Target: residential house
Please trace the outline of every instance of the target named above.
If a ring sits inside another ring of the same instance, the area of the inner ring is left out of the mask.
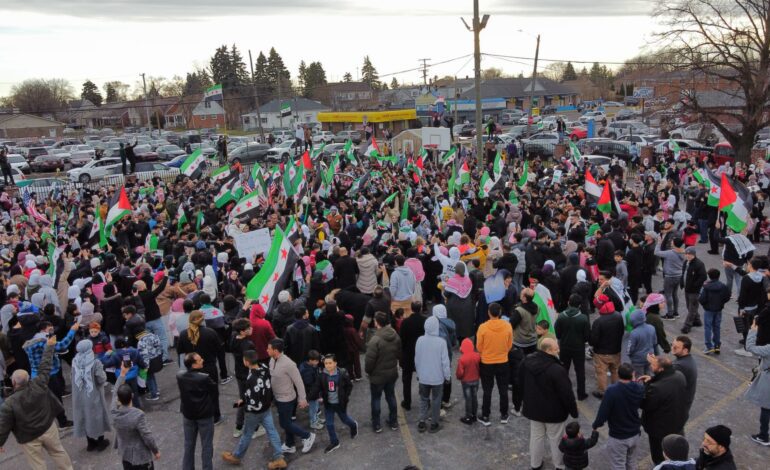
[[[226,121],[224,107],[216,100],[207,100],[203,99],[193,109],[191,118],[187,127],[190,129],[215,128],[226,128]]]
[[[376,109],[379,104],[377,100],[376,92],[366,83],[362,82],[339,82],[337,83],[331,83],[320,87],[314,92],[314,96],[318,98],[320,102],[327,104],[335,111],[352,111],[359,110]]]
[[[43,138],[53,138],[62,137],[65,124],[54,120],[29,114],[18,113],[12,114],[0,114],[0,137],[4,139]]]
[[[579,92],[570,85],[539,77],[534,84],[531,78],[497,78],[482,80],[480,85],[482,104],[482,109],[485,115],[499,116],[503,110],[514,108],[528,109],[532,106],[541,108],[548,105],[565,106],[576,105],[580,99]],[[459,100],[446,100],[452,108],[456,106],[461,120],[466,117],[473,121],[475,109],[475,86],[460,94]]]
[[[300,97],[296,97],[290,99],[280,100],[273,100],[261,106],[260,107],[260,115],[263,129],[293,128],[297,123],[308,124],[318,122],[318,112],[331,111],[330,107],[320,102]],[[244,130],[254,130],[259,128],[259,124],[256,111],[255,110],[241,116],[242,124]],[[284,117],[281,112],[282,105],[283,104]]]

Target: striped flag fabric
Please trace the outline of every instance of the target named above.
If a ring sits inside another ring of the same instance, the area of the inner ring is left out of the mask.
[[[332,281],[334,276],[334,271],[332,263],[328,260],[324,260],[316,264],[315,271],[322,273],[322,281],[325,283]]]
[[[594,178],[588,169],[586,169],[585,178],[585,183],[584,187],[586,194],[598,199],[602,196],[602,187],[598,185]]]
[[[678,161],[680,157],[681,153],[681,150],[677,142],[672,138],[670,138],[668,144],[668,148],[672,151],[674,158]]]
[[[352,140],[348,139],[345,144],[345,146],[343,150],[348,161],[354,166],[358,166],[358,161],[355,156],[355,152],[353,146]]]
[[[440,162],[442,166],[445,166],[450,163],[454,162],[455,158],[456,158],[457,148],[453,146],[452,146],[449,151],[445,152],[443,156],[441,158]]]
[[[196,218],[196,224],[195,222],[196,228],[196,234],[200,235],[200,232],[201,228],[205,223],[203,212],[199,210],[197,213]]]
[[[298,258],[288,239],[280,228],[276,227],[270,249],[261,268],[248,284],[246,290],[246,298],[256,301],[266,312],[270,313],[279,293],[289,282]]]
[[[145,252],[152,252],[157,250],[158,248],[159,237],[155,233],[151,233],[147,235],[145,245]]]
[[[367,150],[365,153],[366,156],[368,156],[376,158],[382,158],[382,153],[381,155],[380,149],[375,137],[372,137],[372,141]]]
[[[222,84],[216,84],[206,89],[204,95],[204,99],[217,99],[221,100],[223,97],[223,89]]]
[[[456,166],[454,162],[452,164],[452,169],[450,173],[450,177],[448,181],[448,192],[450,196],[454,195],[455,191],[456,171]]]
[[[311,160],[316,160],[323,152],[327,143],[323,142],[322,141],[321,145],[313,148],[310,157]],[[306,168],[309,169],[311,168]]]
[[[529,173],[528,168],[528,161],[525,161],[521,176],[517,182],[517,186],[522,189],[526,184],[528,180]]]
[[[490,193],[496,182],[496,180],[490,177],[488,172],[486,170],[482,176],[478,193],[479,198],[484,198],[488,197]]]
[[[502,156],[500,151],[497,151],[495,159],[493,163],[493,173],[492,175],[495,180],[499,179],[502,174],[503,166]]]
[[[354,181],[348,191],[349,196],[353,196],[360,191],[364,189],[370,177],[370,173],[366,172],[364,175]]]
[[[243,196],[233,208],[230,213],[230,218],[239,217],[244,217],[249,213],[261,207],[259,191],[254,190],[247,195]]]
[[[180,172],[185,175],[189,177],[193,175],[204,163],[206,159],[200,149],[196,149],[193,153],[189,155],[180,168]]]
[[[574,142],[570,141],[569,144],[570,153],[570,157],[576,166],[581,167],[584,163],[584,159],[578,147]]]
[[[539,282],[535,287],[533,301],[538,306],[538,313],[536,317],[536,322],[547,321],[549,325],[549,329],[553,334],[554,330],[554,326],[557,314],[553,300],[549,289]]]
[[[297,166],[303,166],[305,170],[310,170],[312,169],[312,165],[311,158],[307,150],[302,154],[301,159],[297,161]]]
[[[411,192],[411,188],[408,188],[406,193],[404,196],[404,200],[402,206],[400,217],[400,221],[406,220],[408,219],[409,209],[409,198],[410,200],[412,194]]]
[[[184,226],[184,225],[188,223],[188,219],[186,209],[180,206],[181,214],[178,219],[177,226],[177,232],[181,232],[181,231]]]
[[[296,195],[301,192],[301,187],[305,177],[305,169],[304,165],[297,166],[293,165],[289,165],[286,170],[283,176],[283,185],[284,191],[287,197],[291,197]]]
[[[605,214],[610,214],[612,209],[612,196],[609,182],[605,182],[605,184],[598,202],[597,205],[597,209],[601,212]]]
[[[463,161],[462,165],[458,169],[457,178],[456,176],[455,185],[460,187],[460,190],[464,184],[470,183],[470,170],[467,161]]]
[[[708,188],[709,188],[707,200],[707,205],[713,207],[718,207],[720,199],[721,193],[721,182],[720,178],[713,173],[710,169],[706,168],[705,171],[709,184]]]
[[[231,176],[231,171],[229,165],[224,165],[224,166],[217,168],[211,172],[210,179],[213,184],[219,181],[225,180]],[[258,164],[254,166],[258,168]]]
[[[125,187],[121,187],[119,194],[118,201],[109,210],[106,218],[104,231],[109,234],[113,225],[122,218],[130,214],[132,208],[125,191]]]
[[[232,178],[221,185],[219,190],[215,198],[215,205],[217,208],[221,208],[231,201],[239,199],[238,198],[235,193],[235,187],[238,186],[240,187],[238,178]]]
[[[398,191],[397,191],[395,192],[394,192],[384,200],[380,207],[381,211],[385,209],[396,197],[398,195]]]
[[[107,238],[104,232],[104,225],[99,208],[99,204],[97,204],[95,208],[94,215],[94,219],[90,233],[88,238],[90,242],[92,239],[93,241],[90,246],[97,245],[102,249],[106,248],[108,244]]]
[[[30,196],[28,190],[24,189],[22,196],[22,201],[26,209],[28,214],[36,221],[43,224],[48,225],[52,223],[42,214],[37,211],[35,199]]]
[[[725,212],[727,214],[726,225],[736,232],[740,233],[746,228],[750,220],[750,213],[753,203],[751,194],[747,188],[738,182],[731,184],[726,174],[722,173],[722,177],[720,198],[718,210]]]

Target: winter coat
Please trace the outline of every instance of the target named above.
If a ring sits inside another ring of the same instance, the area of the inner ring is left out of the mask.
[[[448,316],[455,324],[456,336],[462,338],[470,337],[474,335],[475,329],[474,320],[475,322],[475,310],[476,306],[471,295],[462,298],[451,292],[444,292],[446,309]]]
[[[113,295],[115,296],[105,298],[100,305],[100,309],[103,314],[103,319],[104,323],[103,328],[104,332],[110,335],[117,336],[123,334],[125,321],[122,315],[123,299],[120,294]]]
[[[359,271],[358,264],[355,258],[348,256],[342,256],[334,262],[334,277],[337,287],[342,289],[356,286],[356,276]]]
[[[653,375],[651,380],[646,383],[645,394],[641,404],[643,426],[648,435],[659,437],[664,437],[670,434],[682,434],[687,417],[687,410],[686,406],[687,400],[686,379],[682,373],[671,367]]]
[[[441,385],[446,381],[450,380],[450,362],[447,350],[446,342],[439,335],[439,320],[435,317],[429,317],[424,323],[425,334],[418,339],[415,348],[415,368],[418,378],[420,384],[429,385]]]
[[[522,389],[523,405],[522,414],[529,420],[546,423],[562,423],[570,416],[577,418],[578,412],[571,382],[567,371],[556,357],[539,350],[526,356],[519,371],[519,383]]]
[[[307,291],[298,298],[287,302],[280,303],[274,310],[270,319],[272,323],[276,336],[281,337],[282,338],[286,330],[295,320],[295,312],[300,309],[304,311],[306,309],[307,295]]]
[[[589,343],[592,347],[595,354],[613,355],[621,352],[622,343],[625,327],[622,316],[616,312],[606,314],[600,313],[599,317],[594,320],[591,327],[591,333]]]
[[[112,423],[115,429],[116,445],[120,452],[120,459],[135,465],[142,465],[152,462],[153,454],[159,451],[156,441],[147,424],[144,412],[137,408],[129,406],[120,406],[117,397],[118,388],[125,382],[123,378],[119,377],[113,388],[111,411]]]
[[[320,337],[318,331],[306,320],[297,320],[287,329],[284,335],[284,352],[297,364],[302,363],[307,357],[309,350],[320,350]]]
[[[412,270],[405,266],[398,266],[390,276],[390,292],[393,300],[402,302],[406,300],[411,300],[415,292],[416,284],[416,279]]]
[[[728,449],[726,453],[718,457],[713,457],[705,453],[703,449],[700,449],[699,455],[696,461],[695,469],[700,470],[736,470],[737,468],[731,451]]]
[[[513,331],[510,323],[501,319],[490,319],[480,325],[477,334],[477,346],[482,364],[502,364],[508,362],[508,354],[513,345]]]
[[[563,454],[563,462],[566,467],[572,469],[584,469],[589,467],[589,461],[588,450],[596,445],[599,436],[597,431],[594,430],[588,440],[580,434],[573,438],[568,437],[564,435],[559,444],[559,449]]]
[[[374,290],[378,283],[377,277],[378,269],[378,260],[371,254],[367,254],[356,259],[359,271],[358,278],[356,282],[356,286],[359,291],[364,294],[371,294]]]
[[[308,364],[306,360],[300,363],[300,364],[298,369],[304,385],[307,400],[311,401],[319,399],[321,395],[321,377],[319,368]]]
[[[554,325],[556,337],[559,341],[560,349],[567,351],[574,351],[581,352],[585,350],[585,346],[590,338],[590,324],[588,316],[584,314],[578,309],[573,307],[569,307],[558,316]]]
[[[666,334],[662,320],[659,313],[653,312],[647,312],[646,317],[646,323],[652,326],[655,330],[657,339],[657,343],[660,349],[662,349],[664,353],[669,354],[671,347],[667,339]]]
[[[377,329],[377,331],[368,344],[365,359],[365,371],[369,377],[370,384],[381,385],[395,381],[398,377],[398,363],[401,357],[401,340],[398,335],[392,327],[388,325]]]
[[[330,383],[334,383],[335,388],[338,393],[338,405],[341,409],[346,410],[351,392],[352,392],[353,384],[346,369],[337,367],[337,374],[333,375],[332,377],[326,369],[321,370],[321,396],[325,405],[330,405],[329,401]]]
[[[76,437],[98,438],[111,430],[107,405],[104,395],[104,385],[107,380],[102,363],[95,358],[91,372],[91,379],[93,383],[93,387],[90,393],[85,390],[72,385],[72,404],[74,428],[73,432]],[[74,370],[72,370],[72,384],[74,383]]]
[[[478,381],[480,378],[480,355],[476,351],[472,342],[469,338],[464,338],[460,347],[461,355],[457,363],[456,374],[457,379],[464,383],[469,383]]]
[[[186,419],[193,420],[212,418],[215,410],[213,399],[217,394],[217,385],[216,381],[201,369],[190,369],[188,370],[180,370],[176,376],[177,382],[180,392],[180,411]]]
[[[685,261],[686,264],[684,276],[684,293],[698,294],[700,291],[707,279],[705,264],[699,258],[695,258],[691,261]]]
[[[401,366],[404,371],[415,371],[415,349],[418,339],[425,334],[424,325],[427,318],[423,315],[418,313],[414,313],[401,323],[399,333],[401,340],[402,353],[401,358]]]
[[[646,316],[644,311],[640,310],[635,310],[631,315],[630,319],[634,329],[629,334],[629,338],[628,355],[632,364],[637,365],[643,365],[647,363],[647,355],[653,353],[657,354],[657,334],[654,327],[646,323]]]
[[[725,304],[729,301],[731,294],[729,289],[725,284],[718,280],[714,281],[709,281],[705,283],[699,297],[699,302],[705,311],[720,312],[723,310]]]
[[[749,331],[746,342],[746,350],[760,357],[760,362],[758,374],[747,390],[745,396],[746,400],[754,404],[763,408],[770,408],[770,345],[756,346],[757,335],[757,331]]]
[[[342,313],[338,311],[332,314],[324,311],[318,319],[317,324],[320,328],[320,338],[321,352],[325,354],[334,353],[339,364],[347,364],[348,359],[347,348],[345,341],[344,334],[345,321]]]
[[[63,316],[65,308],[63,306],[67,305],[66,289],[65,291],[64,302],[62,302],[57,291],[53,286],[53,279],[50,275],[46,274],[40,276],[39,281],[40,288],[38,292],[42,294],[44,298],[43,306],[51,302],[55,306],[56,311],[59,316]],[[59,285],[66,284],[65,280],[60,280]]]

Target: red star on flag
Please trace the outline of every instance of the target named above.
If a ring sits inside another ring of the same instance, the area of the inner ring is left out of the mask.
[[[554,303],[552,299],[549,299],[548,302],[548,307],[550,308],[554,308]]]
[[[279,274],[278,273],[274,273],[273,279],[274,281],[278,281],[279,278]]]
[[[327,280],[327,276],[326,274],[322,274],[322,280],[325,281]]]
[[[236,210],[236,212],[240,213],[241,211],[241,207],[238,207]]]
[[[247,201],[246,205],[249,209],[250,208],[252,207],[252,203],[251,201]]]
[[[282,249],[281,252],[281,259],[286,259],[288,254],[286,250],[284,249]]]
[[[717,192],[717,188],[714,186],[711,187],[711,192],[714,193],[716,193]]]
[[[263,295],[262,297],[262,301],[259,303],[267,305],[269,300],[269,297],[267,295]]]

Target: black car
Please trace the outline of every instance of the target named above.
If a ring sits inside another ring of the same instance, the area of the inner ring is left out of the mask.
[[[594,140],[581,146],[579,145],[581,152],[587,155],[600,155],[610,157],[616,157],[628,161],[632,158],[630,147],[627,143],[610,140]]]
[[[553,105],[547,105],[541,109],[541,115],[546,115],[555,114],[557,111],[557,106]]]
[[[529,158],[540,157],[538,158],[545,159],[553,157],[554,153],[555,145],[550,144],[534,143],[524,143],[521,150]]]

